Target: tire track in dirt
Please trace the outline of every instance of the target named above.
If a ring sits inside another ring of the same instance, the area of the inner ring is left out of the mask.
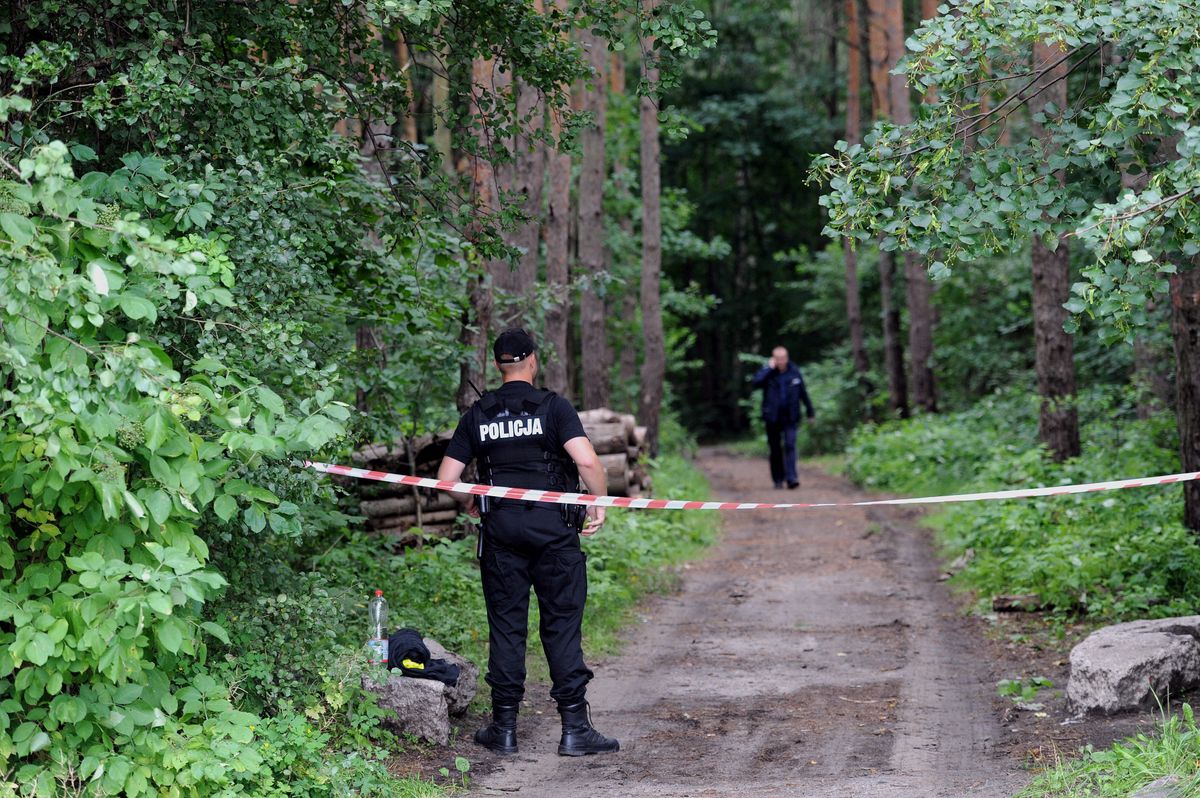
[[[993,684],[978,636],[959,615],[941,583],[927,535],[915,526],[916,512],[907,508],[845,508],[798,511],[731,512],[724,515],[722,540],[704,560],[686,566],[679,593],[649,600],[620,655],[597,663],[590,693],[596,727],[622,741],[620,754],[573,759],[556,756],[558,718],[543,686],[532,686],[520,719],[520,755],[496,762],[473,782],[475,792],[536,798],[606,795],[705,798],[725,795],[884,798],[956,797],[1007,798],[1025,780],[996,748],[1003,734],[992,713]],[[707,448],[698,459],[718,498],[768,502],[780,495],[769,487],[766,463]],[[802,468],[802,488],[791,495],[818,501],[853,501],[865,496],[844,480]]]

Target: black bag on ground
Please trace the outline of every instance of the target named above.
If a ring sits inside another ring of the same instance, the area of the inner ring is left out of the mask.
[[[397,630],[390,635],[388,643],[388,669],[399,668],[404,676],[436,680],[452,686],[456,684],[460,674],[458,666],[441,659],[432,659],[420,633],[413,629],[406,628]]]

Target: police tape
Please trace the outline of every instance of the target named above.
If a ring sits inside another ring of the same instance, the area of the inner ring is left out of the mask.
[[[642,509],[689,510],[755,510],[936,504],[1049,497],[1180,483],[1200,479],[1200,471],[1144,478],[987,492],[851,502],[813,503],[770,503],[673,500],[607,496],[454,482],[310,461],[305,461],[306,466],[320,472],[356,478],[480,496],[550,503]]]

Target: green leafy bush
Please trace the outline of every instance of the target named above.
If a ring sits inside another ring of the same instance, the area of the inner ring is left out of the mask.
[[[200,249],[133,215],[113,215],[104,203],[113,177],[95,173],[76,180],[67,146],[54,141],[21,161],[9,209],[0,215],[0,465],[5,504],[0,512],[0,607],[0,689],[8,696],[0,713],[0,770],[13,770],[22,790],[48,796],[58,789],[91,789],[134,796],[167,790],[230,791],[256,777],[264,762],[249,744],[254,716],[235,708],[226,685],[204,675],[187,678],[188,662],[206,657],[207,638],[227,640],[226,630],[203,617],[201,608],[227,581],[208,566],[209,548],[197,531],[205,516],[240,520],[254,532],[286,530],[298,507],[243,479],[252,463],[324,445],[341,433],[348,411],[324,395],[301,404],[294,416],[274,392],[251,375],[211,357],[185,364],[174,361],[163,344],[159,321],[225,304],[232,283],[218,245]]]
[[[952,505],[933,518],[949,557],[970,554],[957,582],[985,596],[1006,593],[1033,593],[1059,613],[1085,613],[1114,619],[1191,613],[1200,590],[1200,542],[1181,525],[1178,487],[1151,487],[1110,493]],[[860,428],[849,447],[848,473],[866,487],[919,495],[1058,485],[1177,472],[1179,465],[1173,419],[1165,415],[1140,422],[1120,399],[1098,391],[1085,395],[1080,402],[1084,455],[1061,465],[1053,462],[1035,441],[1037,400],[1016,392],[994,396],[962,412]]]

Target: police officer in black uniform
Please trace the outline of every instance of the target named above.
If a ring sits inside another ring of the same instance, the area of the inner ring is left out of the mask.
[[[599,733],[591,726],[585,687],[593,675],[583,660],[581,626],[587,592],[585,558],[578,536],[595,534],[604,522],[604,508],[531,502],[457,495],[469,511],[483,516],[480,544],[481,576],[489,623],[489,659],[486,680],[492,689],[493,721],[474,735],[477,743],[499,753],[517,753],[516,720],[524,690],[526,645],[530,588],[537,592],[541,637],[553,684],[551,692],[563,721],[558,754],[571,756],[618,751],[620,743]],[[580,476],[592,494],[604,494],[607,478],[572,404],[557,394],[532,386],[538,371],[535,340],[523,329],[514,328],[501,332],[492,348],[504,385],[484,395],[462,416],[437,473],[440,480],[458,481],[470,460],[476,459],[481,482],[511,487],[577,492]]]

